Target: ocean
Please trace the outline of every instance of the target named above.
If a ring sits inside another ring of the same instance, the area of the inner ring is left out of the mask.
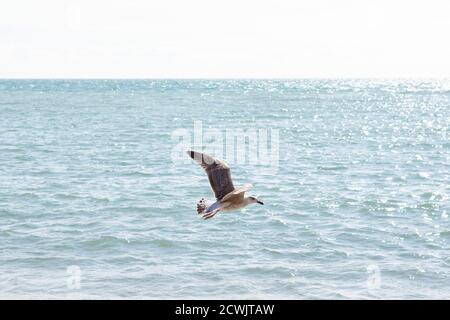
[[[0,298],[39,299],[401,299],[450,298],[450,80],[363,80],[313,79],[307,80],[0,80]],[[251,193],[266,203],[204,220],[196,213],[196,203],[201,197],[214,200],[206,173],[186,156],[187,163],[173,159],[179,145],[177,131],[193,138],[195,125],[200,123],[204,130],[213,129],[220,133],[250,129],[277,132],[270,165],[261,170],[264,165],[230,161],[235,186],[252,183]]]

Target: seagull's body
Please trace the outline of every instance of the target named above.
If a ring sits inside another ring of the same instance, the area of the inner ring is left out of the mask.
[[[211,218],[220,211],[234,211],[245,207],[250,204],[256,203],[263,204],[263,203],[254,197],[244,197],[245,192],[249,190],[252,186],[251,184],[245,184],[244,186],[237,188],[234,187],[231,177],[231,172],[229,166],[223,161],[217,159],[205,154],[193,151],[188,151],[187,154],[205,169],[212,189],[214,192],[217,202],[207,207],[206,202],[203,198],[197,205],[197,212],[202,214],[205,219]]]

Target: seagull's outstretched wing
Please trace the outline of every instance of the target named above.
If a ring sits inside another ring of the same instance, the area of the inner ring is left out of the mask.
[[[231,192],[235,189],[232,181],[230,169],[226,163],[210,156],[205,154],[194,151],[187,151],[188,155],[204,168],[208,176],[211,187],[215,194],[216,200],[222,200],[223,197]]]

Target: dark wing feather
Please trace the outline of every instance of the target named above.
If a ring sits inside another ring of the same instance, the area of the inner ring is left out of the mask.
[[[235,189],[232,181],[230,169],[226,163],[210,156],[205,154],[193,151],[188,151],[187,154],[204,168],[208,176],[209,182],[217,200],[221,200],[224,196],[231,192]]]

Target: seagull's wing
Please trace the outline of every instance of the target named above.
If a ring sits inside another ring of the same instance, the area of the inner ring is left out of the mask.
[[[226,163],[210,156],[205,154],[194,151],[188,151],[187,154],[199,164],[204,168],[208,176],[211,187],[215,194],[216,200],[221,200],[226,195],[235,190],[232,180],[231,175],[230,169]]]
[[[228,200],[234,201],[231,199],[235,199],[239,197],[241,200],[244,196],[245,192],[249,190],[252,186],[252,184],[245,184],[244,186],[236,188],[235,190],[229,193],[225,196],[223,197],[222,201],[230,201]]]

